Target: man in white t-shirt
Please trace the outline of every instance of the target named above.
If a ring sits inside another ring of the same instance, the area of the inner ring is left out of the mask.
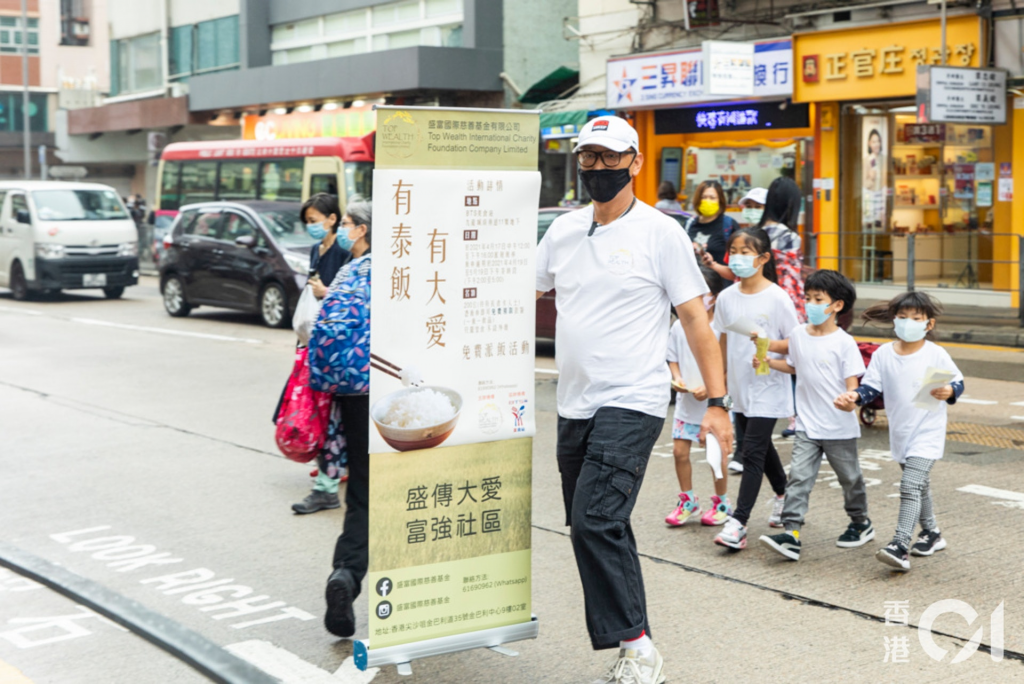
[[[727,451],[733,442],[722,359],[701,298],[707,290],[688,237],[673,219],[634,198],[631,182],[643,165],[636,131],[622,118],[605,116],[584,125],[575,148],[581,179],[594,204],[556,218],[539,245],[537,260],[537,297],[556,289],[556,361],[559,369],[557,454],[567,518],[584,592],[587,625],[594,649],[620,648],[618,658],[602,681],[653,684],[663,681],[662,658],[650,640],[643,583],[630,518],[652,449],[661,432],[668,407],[670,376],[665,363],[670,310],[674,306],[708,389],[709,407],[702,424],[702,435],[713,434]]]

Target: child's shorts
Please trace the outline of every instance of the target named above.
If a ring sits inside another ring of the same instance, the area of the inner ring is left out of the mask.
[[[700,425],[696,424],[686,423],[678,419],[674,419],[674,423],[673,427],[672,436],[674,440],[684,440],[694,442],[699,442]]]

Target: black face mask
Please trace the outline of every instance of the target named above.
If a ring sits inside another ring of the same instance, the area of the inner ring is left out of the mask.
[[[579,173],[585,189],[595,201],[603,203],[608,202],[615,198],[621,190],[631,182],[630,168],[618,169],[583,170]]]

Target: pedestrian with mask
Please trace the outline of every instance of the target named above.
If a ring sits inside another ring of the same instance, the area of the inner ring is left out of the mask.
[[[717,180],[706,180],[698,185],[693,196],[692,205],[697,214],[687,222],[686,231],[698,252],[702,263],[715,271],[729,282],[734,280],[735,276],[727,265],[728,261],[726,245],[729,237],[739,226],[737,222],[726,214],[727,200],[722,186]]]
[[[768,193],[767,189],[760,187],[755,187],[750,189],[744,197],[739,202],[743,218],[743,223],[749,226],[755,226],[759,225],[763,214]]]
[[[351,261],[352,255],[348,249],[347,236],[339,239],[338,230],[342,215],[336,197],[325,193],[319,193],[310,197],[302,206],[300,213],[310,236],[321,241],[311,247],[309,283],[316,298],[322,300],[327,293],[328,288],[344,265]],[[293,504],[291,509],[298,514],[310,514],[322,510],[337,509],[341,505],[337,494],[340,483],[346,476],[347,455],[345,431],[343,423],[340,398],[335,396],[332,401],[330,415],[324,444],[317,456],[318,472],[311,492],[303,501]]]
[[[795,229],[798,224],[802,198],[799,188],[793,179],[781,175],[771,183],[766,195],[764,209],[758,226],[768,234],[776,265],[778,284],[789,296],[793,303],[800,323],[806,323],[803,269],[802,239]],[[788,438],[796,435],[796,416],[791,416],[787,427],[782,432],[782,436]],[[793,385],[795,397],[796,386],[795,376]]]
[[[584,592],[586,623],[594,650],[619,648],[618,656],[605,676],[594,684],[658,684],[665,680],[662,657],[652,643],[638,553],[630,521],[653,446],[660,435],[668,407],[670,374],[666,362],[670,310],[674,307],[705,383],[709,406],[701,423],[701,438],[712,434],[727,452],[732,442],[722,358],[704,306],[703,295],[708,292],[689,238],[672,218],[635,198],[631,182],[644,164],[636,132],[625,119],[606,115],[587,123],[581,131],[574,151],[582,180],[594,203],[556,219],[541,241],[537,255],[537,299],[553,288],[556,292],[556,362],[559,371],[557,456],[570,535]]]

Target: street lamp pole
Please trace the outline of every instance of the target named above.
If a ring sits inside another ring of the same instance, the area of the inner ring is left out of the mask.
[[[23,83],[22,121],[23,127],[23,140],[24,174],[25,179],[31,179],[31,136],[30,111],[28,45],[27,0],[21,0],[22,73]]]

